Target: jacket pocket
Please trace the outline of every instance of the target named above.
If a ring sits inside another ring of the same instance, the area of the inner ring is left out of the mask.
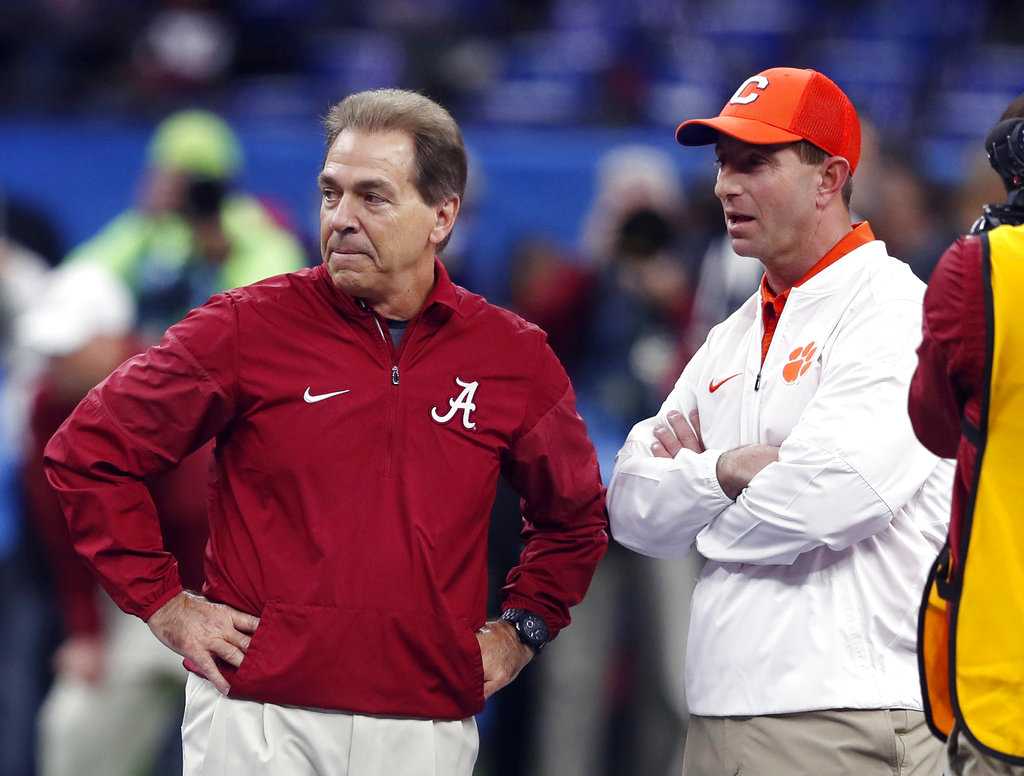
[[[431,613],[325,606],[271,601],[263,609],[260,623],[245,657],[232,682],[231,696],[263,702],[390,716],[436,719],[461,719],[479,713],[483,707],[483,668],[479,645],[471,624]]]

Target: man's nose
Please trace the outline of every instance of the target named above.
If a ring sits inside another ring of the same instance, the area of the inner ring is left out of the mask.
[[[339,232],[353,231],[358,228],[358,221],[355,216],[352,199],[349,195],[344,195],[339,198],[337,205],[333,209],[330,216],[329,222],[332,229]]]
[[[729,171],[725,166],[721,166],[718,171],[714,188],[714,193],[720,200],[724,200],[727,196],[737,193],[738,190],[736,180],[736,176]]]

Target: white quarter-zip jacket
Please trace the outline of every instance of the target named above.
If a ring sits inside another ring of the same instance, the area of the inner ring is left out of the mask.
[[[686,692],[691,713],[704,716],[764,715],[836,708],[922,708],[916,661],[917,613],[926,571],[947,534],[953,465],[929,453],[916,439],[907,416],[907,395],[921,333],[923,284],[876,239],[861,246],[791,290],[762,365],[761,358],[763,327],[759,291],[712,332],[684,371],[656,417],[636,424],[619,453],[607,497],[613,537],[627,547],[654,557],[683,557],[694,547],[708,559],[693,596],[686,666]],[[720,453],[749,443],[779,446],[779,461],[761,470],[734,502],[723,493],[715,473]],[[653,427],[675,409],[685,417],[696,408],[705,453],[682,450],[673,460],[652,457]]]

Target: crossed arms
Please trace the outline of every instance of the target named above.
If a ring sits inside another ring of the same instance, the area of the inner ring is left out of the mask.
[[[716,461],[716,476],[724,494],[734,501],[755,475],[770,463],[778,461],[779,447],[767,445],[747,445],[724,452]],[[668,425],[657,424],[654,429],[655,442],[651,445],[652,455],[661,458],[673,458],[683,448],[700,454],[706,450],[701,439],[698,413],[695,409],[689,413],[690,424],[686,422],[680,412],[672,411],[667,414]]]
[[[906,412],[906,391],[915,362],[909,304],[901,303],[847,328],[840,346],[833,345],[821,368],[820,380],[789,426],[760,407],[758,426],[741,429],[736,409],[708,399],[703,359],[712,359],[705,348],[690,363],[657,416],[636,424],[618,455],[608,494],[612,533],[623,546],[654,557],[683,557],[695,546],[702,555],[714,561],[760,564],[792,564],[799,555],[821,546],[840,551],[886,528],[896,513],[913,499],[938,463],[916,440]],[[754,396],[743,401],[765,401]]]

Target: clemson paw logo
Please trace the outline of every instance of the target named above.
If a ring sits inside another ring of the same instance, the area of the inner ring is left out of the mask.
[[[800,378],[810,369],[813,358],[816,352],[816,345],[813,341],[805,346],[794,349],[789,355],[789,360],[783,368],[783,377],[786,383],[793,384]]]

